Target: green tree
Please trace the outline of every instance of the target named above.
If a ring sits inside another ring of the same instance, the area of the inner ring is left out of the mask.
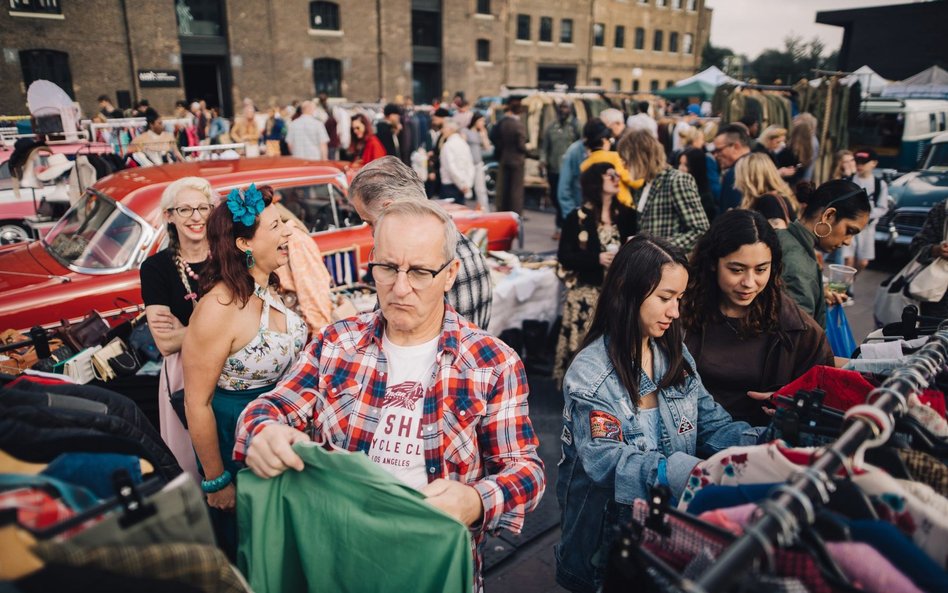
[[[816,37],[806,42],[801,35],[790,35],[784,38],[784,46],[782,50],[772,49],[764,50],[750,65],[750,72],[757,81],[764,84],[771,84],[779,82],[785,84],[792,84],[803,78],[813,78],[817,75],[812,70],[835,68],[835,64],[838,58],[838,51],[824,58],[825,44]]]
[[[702,71],[712,66],[715,66],[723,70],[725,58],[735,54],[731,49],[723,47],[717,47],[708,42],[704,47],[701,54],[702,60],[700,67]]]

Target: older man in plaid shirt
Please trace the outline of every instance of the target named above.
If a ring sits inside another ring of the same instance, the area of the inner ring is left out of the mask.
[[[238,422],[235,459],[244,461],[259,477],[273,477],[288,469],[303,470],[303,463],[291,448],[294,443],[314,438],[351,451],[362,451],[388,472],[425,494],[429,503],[461,521],[474,531],[475,572],[479,589],[481,560],[476,550],[485,533],[503,527],[519,533],[526,513],[537,506],[545,487],[544,467],[536,451],[538,444],[528,413],[526,372],[516,353],[491,335],[462,319],[444,299],[458,275],[459,263],[454,256],[458,233],[449,215],[434,202],[409,200],[394,203],[385,209],[376,224],[374,261],[369,264],[377,285],[381,310],[332,324],[306,349],[300,362],[278,386],[249,405]]]

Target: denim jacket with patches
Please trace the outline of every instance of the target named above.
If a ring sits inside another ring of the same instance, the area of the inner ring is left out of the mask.
[[[757,443],[758,430],[743,422],[736,422],[711,396],[696,373],[688,374],[682,384],[660,390],[656,387],[667,370],[666,354],[652,342],[654,381],[642,372],[640,376],[640,393],[657,392],[661,427],[658,450],[649,450],[635,407],[608,357],[605,340],[601,338],[577,354],[564,377],[564,425],[561,440],[563,454],[558,471],[557,496],[561,511],[561,543],[556,546],[557,582],[571,591],[595,591],[601,583],[601,574],[614,526],[629,519],[631,504],[637,498],[647,498],[649,488],[657,483],[660,461],[667,469],[667,482],[676,498],[684,489],[689,473],[700,460],[696,455],[707,456],[731,446]],[[683,354],[691,369],[696,368],[693,358],[683,345]]]

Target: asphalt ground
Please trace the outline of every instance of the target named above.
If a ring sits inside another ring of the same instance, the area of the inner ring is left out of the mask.
[[[547,488],[539,507],[526,518],[524,532],[518,537],[506,532],[488,539],[485,550],[485,589],[490,593],[559,593],[567,591],[556,584],[553,547],[559,540],[559,510],[555,497],[556,471],[561,452],[559,442],[563,401],[562,394],[556,391],[541,357],[539,361],[527,362],[530,391],[530,416],[540,443],[539,453],[545,464]],[[853,291],[855,302],[845,310],[855,338],[858,343],[875,327],[872,314],[873,297],[880,283],[905,263],[904,254],[886,254],[857,276]],[[536,252],[555,252],[558,243],[552,238],[554,228],[554,216],[551,208],[543,208],[528,197],[528,209],[524,213],[524,250]],[[548,340],[550,361],[555,342],[553,337]]]

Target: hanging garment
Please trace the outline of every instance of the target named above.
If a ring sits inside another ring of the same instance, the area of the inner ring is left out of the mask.
[[[88,489],[92,494],[101,499],[109,498],[115,494],[115,488],[112,479],[114,472],[121,470],[127,471],[133,484],[138,484],[142,482],[141,460],[135,456],[110,453],[64,453],[56,458],[41,472],[42,476],[52,477],[74,485]]]
[[[937,492],[943,496],[948,496],[948,466],[940,460],[926,453],[908,449],[899,449],[898,453],[909,470],[913,478],[932,487]]]
[[[829,555],[839,567],[850,583],[858,583],[859,589],[874,593],[888,593],[895,590],[904,593],[922,593],[906,575],[901,572],[881,553],[867,544],[855,542],[826,542],[825,546]],[[752,522],[752,518],[758,507],[754,503],[703,514],[699,518],[725,528],[741,536],[746,526]]]
[[[213,546],[215,542],[208,515],[203,493],[188,475],[182,474],[169,483],[158,493],[148,498],[146,502],[155,506],[155,514],[127,527],[121,525],[121,513],[113,513],[100,522],[68,540],[75,544],[88,547],[111,545],[139,546],[152,544],[181,543],[203,544]]]
[[[195,544],[157,544],[141,546],[114,545],[90,547],[80,546],[70,542],[42,542],[33,550],[43,561],[80,568],[89,568],[105,570],[118,575],[140,578],[157,578],[170,584],[185,583],[198,589],[204,593],[246,593],[250,591],[244,579],[228,561],[221,551],[211,546]]]
[[[23,593],[49,593],[54,592],[89,593],[201,593],[201,590],[189,584],[180,582],[164,581],[154,578],[137,578],[117,574],[110,571],[86,567],[79,568],[61,564],[47,563],[42,569],[23,578],[13,581],[14,590]]]
[[[306,463],[303,472],[287,471],[273,479],[260,479],[248,470],[240,472],[237,507],[240,541],[238,564],[256,593],[274,593],[288,591],[380,592],[384,591],[441,592],[470,592],[474,581],[470,533],[464,525],[424,502],[424,496],[404,484],[360,453],[328,452],[311,443],[297,443],[293,449]]]
[[[944,566],[948,565],[948,515],[939,512],[929,503],[905,489],[901,483],[880,469],[867,464],[858,470],[848,467],[852,482],[869,498],[879,518],[897,526],[934,560]],[[714,455],[693,469],[679,506],[684,509],[701,489],[713,483],[728,485],[779,482],[784,481],[810,464],[819,449],[809,448],[788,449],[780,440],[766,445],[730,448]]]

